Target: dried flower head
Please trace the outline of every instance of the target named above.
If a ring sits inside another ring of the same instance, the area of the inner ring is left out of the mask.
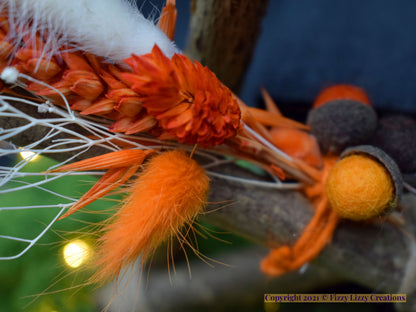
[[[134,55],[125,61],[131,68],[134,73],[122,73],[123,78],[132,84],[131,89],[141,95],[142,104],[146,109],[148,113],[156,118],[160,127],[168,134],[177,138],[179,142],[189,144],[198,144],[204,147],[221,144],[226,139],[236,135],[240,120],[240,110],[237,102],[229,89],[222,85],[215,75],[206,67],[197,62],[193,62],[185,56],[176,53],[171,60],[163,54],[159,47],[155,46],[150,54],[139,56]]]

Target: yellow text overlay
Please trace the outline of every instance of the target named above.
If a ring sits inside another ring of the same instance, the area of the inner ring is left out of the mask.
[[[406,303],[406,294],[264,294],[264,302],[267,303],[398,303]]]

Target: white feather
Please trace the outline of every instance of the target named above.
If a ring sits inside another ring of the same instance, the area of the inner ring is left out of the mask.
[[[59,47],[65,44],[75,45],[75,47],[106,58],[115,62],[119,62],[133,54],[139,55],[149,53],[155,44],[169,57],[178,52],[176,47],[158,27],[144,17],[133,3],[127,0],[0,0],[0,7],[7,8],[9,13],[9,22],[12,28],[22,29],[23,25],[30,25],[29,32],[32,37],[37,32],[46,37],[45,53],[56,53]],[[18,41],[24,34],[17,32],[10,36]]]

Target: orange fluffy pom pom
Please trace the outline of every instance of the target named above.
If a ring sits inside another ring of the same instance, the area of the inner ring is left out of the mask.
[[[394,185],[391,177],[389,173],[383,165],[373,158],[362,155],[352,155],[343,159],[336,163],[329,174],[326,183],[326,193],[332,209],[336,211],[339,216],[356,221],[363,220],[379,215],[390,206],[394,199]]]
[[[116,213],[113,221],[104,228],[105,233],[100,240],[97,263],[98,271],[92,278],[92,282],[104,282],[119,275],[123,268],[132,264],[140,255],[142,264],[151,257],[155,250],[161,243],[175,235],[180,231],[181,227],[192,222],[206,203],[209,186],[209,180],[203,168],[182,151],[174,150],[153,157],[147,164],[143,172],[130,189],[130,195],[125,199],[123,207]]]

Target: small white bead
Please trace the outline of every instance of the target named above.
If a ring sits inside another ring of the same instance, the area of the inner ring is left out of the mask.
[[[19,71],[14,67],[7,67],[1,72],[0,77],[0,78],[8,84],[12,84],[16,83],[19,75]]]

